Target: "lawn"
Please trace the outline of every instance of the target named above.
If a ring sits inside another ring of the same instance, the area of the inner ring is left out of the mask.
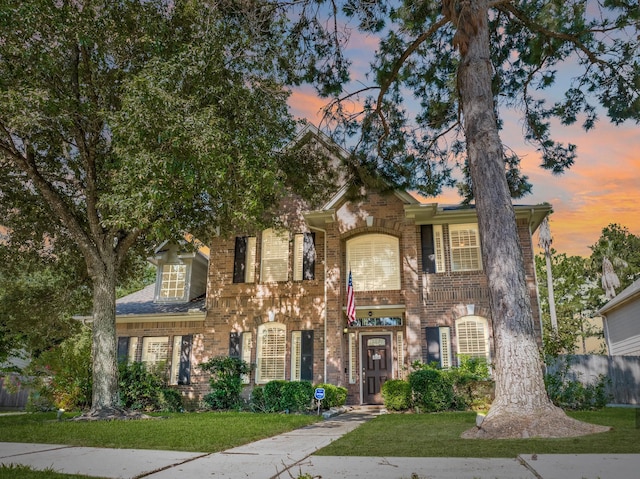
[[[583,421],[611,426],[613,430],[605,433],[573,438],[545,439],[491,440],[460,439],[460,434],[475,425],[475,413],[466,412],[425,414],[389,414],[380,416],[318,451],[316,455],[326,455],[404,457],[514,457],[518,454],[525,454],[640,453],[640,429],[636,421],[636,411],[631,408],[606,408],[600,411],[578,412],[568,412],[570,416]]]
[[[475,440],[460,440],[460,433],[475,424],[475,413],[462,412],[427,414],[386,414],[373,419],[315,454],[322,455],[375,456],[394,457],[514,457],[518,454],[571,454],[592,453],[609,454],[640,453],[640,425],[633,408],[606,408],[600,411],[570,412],[570,416],[589,422],[612,426],[613,430],[606,433],[567,439]],[[168,414],[156,420],[95,422],[57,421],[55,413],[47,413],[16,415],[0,415],[0,442],[23,442],[48,443],[117,448],[131,448],[209,452],[219,451],[307,425],[321,419],[317,416],[239,413],[207,413]],[[84,476],[72,476],[54,473],[12,469],[0,466],[0,479],[85,479]]]
[[[17,442],[59,444],[94,447],[152,449],[210,453],[223,450],[282,433],[308,425],[323,419],[315,415],[260,414],[235,412],[206,412],[202,413],[167,413],[156,419],[128,421],[107,421],[79,422],[64,420],[73,416],[66,412],[61,421],[56,421],[56,413],[39,413],[19,415],[0,415],[0,442]]]

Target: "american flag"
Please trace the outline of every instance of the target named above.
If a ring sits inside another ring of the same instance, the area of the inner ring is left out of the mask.
[[[352,274],[350,269],[349,273],[347,289],[347,307],[346,311],[348,320],[348,324],[350,325],[356,321],[356,310],[354,292],[353,285]]]

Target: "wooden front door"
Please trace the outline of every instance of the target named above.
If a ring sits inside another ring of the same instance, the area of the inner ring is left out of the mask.
[[[386,335],[367,335],[362,337],[363,391],[363,403],[368,404],[383,404],[381,393],[382,384],[391,376],[391,353],[390,336]]]

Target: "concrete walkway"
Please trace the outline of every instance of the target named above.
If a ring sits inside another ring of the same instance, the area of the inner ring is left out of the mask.
[[[360,408],[304,428],[217,453],[210,454],[168,451],[90,448],[61,445],[0,443],[0,464],[24,464],[40,470],[49,469],[64,473],[119,479],[208,479],[238,479],[242,478],[263,479],[295,479],[302,475],[315,479],[356,478],[379,479],[411,479],[413,474],[422,479],[456,479],[460,478],[489,479],[537,479],[634,479],[640,477],[640,454],[598,455],[555,455],[519,456],[515,459],[363,457],[331,456],[315,456],[314,452],[354,429],[377,414],[376,409]]]

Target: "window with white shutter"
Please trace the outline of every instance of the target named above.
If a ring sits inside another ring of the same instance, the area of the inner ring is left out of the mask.
[[[397,237],[383,234],[370,234],[356,237],[347,241],[347,270],[352,270],[353,286],[355,291],[399,290],[401,282],[400,277],[400,264],[399,241]]]
[[[288,233],[277,231],[273,229],[267,229],[262,234],[261,271],[261,282],[282,282],[288,280],[288,272],[289,248]]]
[[[451,255],[451,267],[452,271],[466,271],[481,270],[482,268],[479,233],[477,224],[454,224],[449,226],[450,251]]]
[[[256,370],[256,384],[263,384],[273,380],[285,380],[286,352],[286,325],[279,323],[270,323],[261,324],[258,328],[257,359]]]

